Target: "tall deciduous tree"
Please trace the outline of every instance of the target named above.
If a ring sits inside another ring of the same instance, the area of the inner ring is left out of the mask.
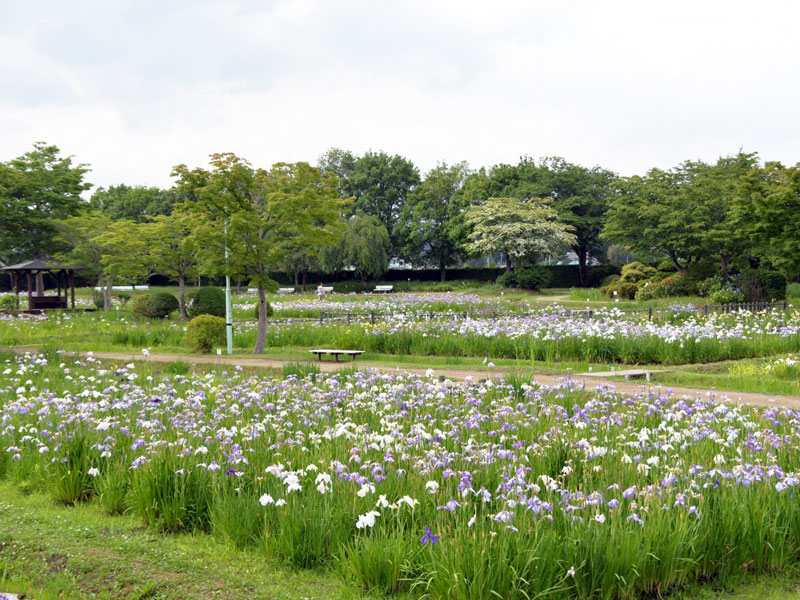
[[[616,176],[610,171],[597,167],[591,169],[570,163],[561,158],[555,157],[542,160],[544,171],[543,193],[553,199],[553,207],[557,210],[561,221],[573,227],[576,242],[571,246],[578,259],[581,286],[588,286],[588,263],[590,257],[598,255],[603,245],[600,235],[604,226],[606,213],[608,209],[608,198],[613,189]]]
[[[483,255],[498,252],[505,252],[518,266],[524,261],[534,260],[539,255],[555,256],[576,242],[570,226],[566,225],[558,220],[558,215],[548,199],[534,199],[524,202],[517,198],[489,198],[484,204],[472,207],[466,212],[465,223],[470,228],[469,241],[465,249],[472,254]]]
[[[440,272],[440,280],[444,283],[446,275],[446,267],[460,260],[464,253],[463,247],[467,232],[463,222],[463,216],[470,203],[460,192],[469,173],[468,165],[463,162],[450,166],[442,164],[431,170],[409,196],[400,216],[396,237],[403,242],[403,255],[414,261],[438,267]]]
[[[739,179],[736,192],[736,203],[734,211],[734,227],[746,235],[755,256],[765,260],[781,270],[789,278],[800,278],[800,162],[794,166],[785,166],[778,162],[767,162],[763,167],[751,169],[745,176]]]
[[[104,310],[110,310],[112,285],[116,276],[146,277],[148,273],[145,242],[137,224],[128,220],[113,221],[107,216],[97,211],[86,211],[78,215],[55,221],[58,232],[54,238],[72,248],[60,256],[65,260],[87,266],[86,275],[98,277],[98,283],[103,288]]]
[[[269,171],[253,168],[247,161],[229,153],[211,155],[211,170],[199,168],[189,170],[184,164],[174,168],[173,173],[178,179],[178,188],[197,200],[187,204],[201,222],[198,232],[204,239],[209,251],[207,264],[215,273],[247,277],[258,290],[259,312],[257,337],[254,352],[263,353],[266,336],[266,290],[278,287],[268,273],[282,261],[289,250],[288,240],[299,237],[309,244],[325,244],[335,234],[327,225],[333,216],[338,217],[343,203],[338,197],[336,177],[319,171],[305,163],[277,163]],[[224,255],[226,246],[230,254],[226,261]]]
[[[665,256],[670,259],[679,272],[685,272],[691,262],[701,253],[700,236],[695,223],[692,204],[681,189],[690,178],[685,169],[675,169],[668,171],[653,169],[644,176],[635,176],[620,180],[611,199],[603,232],[604,238],[624,246],[636,254],[654,257]]]
[[[6,262],[43,257],[65,248],[56,241],[57,231],[55,221],[78,213],[86,204],[79,195],[91,186],[83,180],[88,168],[83,164],[73,165],[71,157],[61,157],[58,147],[37,141],[32,150],[17,158],[0,165],[0,255]]]
[[[398,155],[392,156],[382,152],[376,153],[369,152],[357,159],[350,173],[345,177],[342,186],[343,195],[355,197],[354,209],[369,215],[375,215],[386,228],[390,236],[393,253],[400,249],[394,231],[401,212],[409,195],[420,181],[419,171],[410,160]]]
[[[173,211],[171,215],[159,215],[151,222],[140,225],[141,235],[146,244],[149,264],[152,271],[178,281],[179,287],[178,297],[180,314],[184,318],[188,318],[185,299],[187,280],[194,278],[198,275],[201,240],[194,234],[194,216],[183,206]]]

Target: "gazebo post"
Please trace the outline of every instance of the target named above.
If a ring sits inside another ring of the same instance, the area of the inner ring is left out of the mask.
[[[70,269],[68,273],[69,273],[69,280],[71,295],[71,307],[74,311],[75,307],[75,298],[74,275],[74,270]]]
[[[61,280],[62,272],[57,270],[55,279],[56,279],[57,292],[56,296],[60,298],[61,286]]]
[[[31,271],[27,269],[26,273],[27,277],[28,295],[28,309],[30,312],[32,305],[32,288]]]
[[[19,277],[16,271],[12,271],[13,278],[14,282],[15,298],[15,308],[19,310]]]

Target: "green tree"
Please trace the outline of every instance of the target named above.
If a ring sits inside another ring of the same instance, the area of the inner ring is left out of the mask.
[[[71,157],[61,157],[58,147],[37,141],[32,150],[6,163],[0,163],[0,257],[9,264],[19,260],[45,257],[65,248],[56,239],[57,230],[55,221],[78,213],[86,204],[79,195],[91,186],[83,180],[88,168],[84,164],[73,165]]]
[[[90,200],[90,205],[108,215],[114,220],[121,219],[127,219],[137,222],[143,222],[160,215],[167,215],[171,213],[174,204],[182,199],[175,191],[161,189],[157,187],[131,186],[122,184],[115,186],[111,186],[107,189],[100,187],[93,194]]]
[[[606,239],[625,247],[635,254],[653,258],[667,256],[679,272],[685,272],[692,261],[702,252],[698,227],[694,220],[694,205],[682,190],[691,177],[685,168],[668,170],[652,169],[644,176],[635,176],[619,180],[612,195],[602,235]]]
[[[254,353],[263,353],[266,336],[266,320],[267,314],[265,290],[278,288],[269,275],[270,269],[276,267],[284,259],[290,248],[289,239],[300,237],[310,244],[324,245],[335,235],[327,226],[329,215],[338,215],[344,202],[338,198],[337,181],[335,176],[323,173],[305,163],[276,163],[269,171],[253,168],[247,161],[229,153],[211,155],[211,169],[189,169],[184,165],[175,166],[173,174],[178,180],[178,188],[196,200],[186,203],[198,221],[197,235],[204,241],[207,268],[216,273],[249,278],[258,291],[259,309],[258,330]],[[224,251],[227,246],[229,256],[226,261]]]
[[[86,275],[96,277],[103,291],[104,303],[104,310],[110,310],[112,285],[116,276],[144,277],[148,275],[146,252],[146,245],[141,236],[138,225],[131,221],[125,220],[112,221],[109,217],[95,210],[89,210],[77,215],[53,222],[58,232],[54,238],[72,248],[59,256],[65,260],[87,266]]]
[[[392,252],[396,253],[400,248],[394,232],[399,217],[409,195],[420,181],[419,171],[410,160],[398,155],[392,156],[382,152],[377,153],[367,152],[364,156],[357,158],[349,174],[345,174],[342,186],[343,195],[355,197],[354,209],[365,214],[376,216],[386,228],[392,244]]]
[[[460,192],[469,173],[468,165],[463,162],[450,166],[444,163],[431,170],[410,195],[401,213],[397,228],[397,238],[403,242],[403,255],[416,262],[438,267],[440,272],[440,281],[444,282],[446,277],[446,267],[459,261],[464,255],[463,247],[467,232],[463,222],[464,211],[468,208],[469,202]]]
[[[541,164],[544,169],[542,192],[552,199],[561,221],[573,227],[575,239],[572,249],[576,254],[578,261],[581,285],[588,286],[588,265],[590,257],[599,255],[604,243],[600,236],[604,226],[609,202],[609,196],[613,189],[616,176],[610,171],[597,167],[591,169],[570,163],[561,158],[555,157],[544,159]]]
[[[720,158],[714,166],[699,162],[685,163],[684,169],[692,175],[685,187],[686,200],[692,211],[692,216],[697,232],[703,255],[716,257],[719,262],[721,274],[724,281],[728,280],[729,266],[733,260],[748,253],[749,249],[749,242],[746,229],[735,226],[735,212],[737,191],[740,180],[758,165],[756,155],[740,152],[733,156]]]
[[[570,226],[561,223],[558,219],[558,215],[548,199],[532,199],[526,202],[516,198],[489,198],[484,204],[468,209],[465,216],[465,224],[470,228],[469,241],[465,249],[472,254],[483,255],[504,251],[509,257],[507,268],[511,268],[512,259],[518,267],[524,262],[533,260],[540,255],[557,256],[564,248],[575,244],[575,237]]]
[[[199,273],[199,260],[201,241],[194,234],[194,216],[182,206],[173,211],[170,216],[162,215],[156,216],[153,221],[140,225],[141,235],[146,245],[149,265],[152,271],[178,281],[179,286],[179,310],[182,318],[188,318],[185,299],[187,280],[197,277]]]
[[[319,157],[317,167],[323,172],[329,172],[333,174],[337,177],[340,196],[344,198],[348,196],[347,191],[348,180],[354,171],[357,158],[352,152],[335,147],[332,147]]]
[[[753,168],[738,181],[734,211],[734,227],[745,233],[756,257],[766,261],[778,268],[789,278],[800,278],[800,163],[789,167],[783,165],[779,162],[767,162],[763,167]]]
[[[365,287],[370,278],[376,279],[382,276],[388,268],[389,256],[391,249],[391,242],[386,228],[375,215],[357,214],[348,220],[343,236],[339,243],[323,253],[323,263],[328,271],[353,268]]]

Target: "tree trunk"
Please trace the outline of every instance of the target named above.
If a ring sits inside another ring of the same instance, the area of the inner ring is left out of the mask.
[[[724,283],[728,283],[729,280],[728,275],[728,257],[725,253],[721,253],[720,258],[720,263],[722,274],[722,279]]]
[[[440,273],[440,282],[443,283],[446,281],[446,264],[443,258],[442,260],[441,258],[439,267]]]
[[[258,332],[253,352],[256,354],[260,354],[264,351],[266,336],[266,321],[267,317],[266,312],[266,299],[264,290],[260,282],[258,285]]]
[[[106,274],[105,277],[103,292],[104,298],[104,311],[110,311],[111,307],[111,296],[114,274]]]
[[[304,293],[307,289],[307,283],[308,269],[304,269],[302,273],[302,290]]]
[[[41,297],[45,295],[45,290],[43,276],[44,275],[42,271],[38,271],[35,277],[35,288],[36,286],[35,294],[37,297]]]
[[[294,283],[295,287],[299,286],[299,274],[295,269],[294,274]]]
[[[512,268],[511,265],[511,257],[509,253],[505,252],[506,259],[506,263],[505,268],[506,272],[510,272]]]
[[[588,253],[586,249],[579,247],[577,252],[579,265],[579,273],[580,283],[581,287],[588,287],[588,280],[587,257]]]
[[[241,292],[241,287],[242,283],[240,279],[239,281],[237,278],[236,290],[236,294],[239,295],[243,292]]]
[[[671,254],[667,254],[672,261],[679,273],[685,273],[686,271],[686,267],[685,267],[680,264],[675,256]]]
[[[186,289],[186,285],[185,276],[181,275],[179,278],[179,294],[178,292],[179,308],[180,314],[183,319],[188,319],[188,315],[186,311],[185,297]]]

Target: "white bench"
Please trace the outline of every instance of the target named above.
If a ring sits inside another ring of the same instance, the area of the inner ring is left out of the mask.
[[[136,286],[132,285],[120,285],[116,286],[112,286],[112,291],[124,291],[145,290],[149,290],[149,285],[140,285]],[[95,291],[101,291],[105,288],[99,287],[95,287]]]
[[[279,288],[278,290],[278,294],[282,294],[280,295],[293,293],[295,292],[295,288],[291,287],[292,288]]]
[[[331,286],[323,286],[320,288],[321,287],[316,288],[319,294],[319,292],[321,292],[325,294],[328,294],[333,292],[333,287]]]
[[[321,362],[323,354],[330,354],[334,356],[338,363],[339,355],[353,356],[353,362],[357,356],[365,352],[361,350],[347,350],[325,349],[313,349],[308,352],[317,355]]]
[[[387,293],[392,291],[393,289],[393,285],[379,285],[375,287],[374,292],[379,292]]]

